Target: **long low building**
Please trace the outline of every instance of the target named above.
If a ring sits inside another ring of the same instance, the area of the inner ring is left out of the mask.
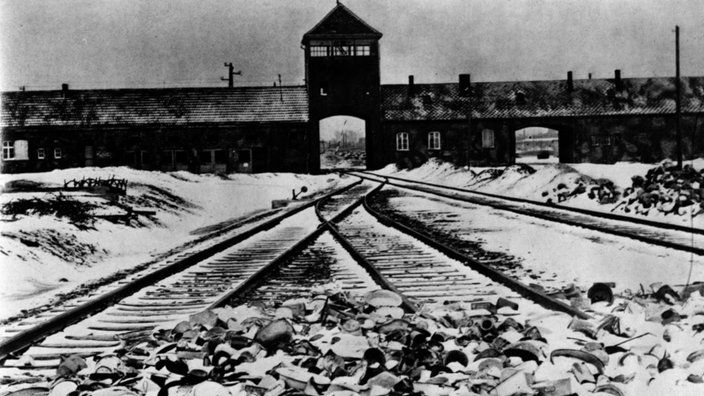
[[[574,80],[570,71],[564,81],[472,82],[469,74],[460,75],[457,82],[441,84],[417,84],[410,75],[408,84],[380,85],[379,44],[382,35],[340,3],[303,37],[307,86],[216,88],[76,90],[64,85],[61,90],[4,92],[1,96],[0,123],[3,151],[0,171],[9,173],[41,171],[69,167],[123,165],[150,170],[187,170],[193,172],[249,172],[282,171],[316,173],[320,171],[320,121],[340,114],[364,120],[367,168],[376,168],[392,162],[412,168],[435,156],[460,165],[504,165],[516,162],[516,131],[528,127],[545,127],[559,131],[559,162],[579,162],[656,161],[677,156],[678,142],[685,157],[704,155],[704,77],[681,78],[681,135],[678,140],[676,124],[677,88],[675,78],[622,78],[618,69],[611,79]]]

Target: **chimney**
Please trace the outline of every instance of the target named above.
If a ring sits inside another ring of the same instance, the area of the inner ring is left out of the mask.
[[[592,73],[588,73],[588,79],[591,80],[592,78]]]
[[[69,90],[69,84],[65,83],[62,83],[61,87],[62,95],[63,98],[66,98]]]
[[[414,96],[415,94],[414,76],[413,75],[409,75],[408,78],[408,96]]]
[[[574,88],[573,81],[573,73],[572,71],[568,71],[567,74],[567,90],[568,92],[572,92]]]
[[[615,72],[615,88],[617,91],[621,91],[623,88],[623,86],[621,78],[621,71],[620,69],[616,69]]]
[[[459,92],[460,96],[465,97],[469,97],[471,93],[471,91],[470,74],[460,74],[459,77]]]

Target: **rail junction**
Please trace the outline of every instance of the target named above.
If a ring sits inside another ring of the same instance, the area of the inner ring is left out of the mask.
[[[391,189],[406,190],[419,197],[434,197],[486,206],[555,222],[588,228],[657,245],[701,255],[704,244],[687,245],[687,241],[704,239],[704,232],[571,209],[553,207],[515,199],[423,183],[364,172],[353,172],[360,180],[321,197],[234,228],[230,233],[123,281],[105,287],[56,308],[7,326],[0,341],[1,373],[23,371],[35,374],[52,375],[65,355],[95,356],[110,353],[123,347],[125,339],[149,335],[155,329],[208,309],[243,303],[269,304],[274,300],[287,300],[308,296],[314,287],[336,281],[343,290],[357,292],[385,289],[401,295],[403,311],[420,315],[433,315],[422,310],[424,305],[434,303],[464,303],[480,309],[490,307],[494,316],[499,305],[510,306],[522,315],[542,315],[558,312],[576,319],[591,319],[594,313],[586,313],[547,293],[545,289],[520,282],[502,270],[502,258],[488,257],[480,251],[467,251],[445,236],[449,231],[464,232],[457,222],[441,223],[440,233],[432,218],[416,216],[416,223],[426,221],[429,227],[416,227],[375,203],[382,192]]]

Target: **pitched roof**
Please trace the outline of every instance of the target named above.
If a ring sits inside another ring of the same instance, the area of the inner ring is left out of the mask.
[[[506,82],[484,82],[471,84],[471,95],[472,118],[518,118],[640,114],[670,114],[675,112],[675,78],[631,78],[622,80],[624,89],[617,91],[613,80],[574,80],[572,92],[567,92],[567,80]],[[382,118],[386,120],[449,120],[466,119],[470,103],[468,98],[460,96],[458,83],[440,84],[416,84],[414,96],[408,96],[408,85],[385,85],[381,86],[382,106]],[[682,112],[704,112],[704,77],[682,78]]]
[[[302,86],[287,87],[203,88],[150,89],[84,90],[68,90],[65,95],[62,91],[34,91],[1,93],[0,126],[39,126],[43,125],[62,126],[133,125],[159,124],[180,125],[203,123],[295,122],[308,122],[308,102],[306,88]]]
[[[4,92],[0,97],[0,127],[13,126],[96,126],[147,125],[151,124],[178,125],[211,123],[308,122],[308,100],[305,86],[279,88],[269,87],[150,89],[86,90],[52,91]],[[472,94],[471,100],[472,118],[520,118],[609,115],[675,114],[675,89],[674,78],[623,78],[623,89],[617,92],[613,80],[575,80],[571,92],[567,92],[567,82],[563,80],[522,82],[484,82],[471,84]],[[439,84],[416,84],[414,96],[408,96],[408,85],[381,85],[382,119],[387,121],[406,120],[465,120],[471,101],[460,96],[458,83]],[[682,78],[682,113],[704,113],[704,77]]]
[[[378,31],[370,26],[345,6],[339,2],[324,18],[303,36],[304,40],[317,37],[328,37],[326,38],[341,36],[367,36],[377,38],[381,38],[382,34]]]

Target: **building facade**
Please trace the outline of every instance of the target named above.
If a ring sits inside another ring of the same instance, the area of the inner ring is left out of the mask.
[[[676,156],[679,141],[684,157],[704,156],[704,77],[681,78],[681,137],[676,134],[676,87],[674,78],[622,78],[618,69],[612,79],[573,80],[570,71],[564,81],[472,82],[469,74],[460,75],[455,83],[417,84],[411,75],[407,84],[380,85],[380,42],[383,35],[341,4],[337,4],[317,25],[303,35],[306,86],[161,89],[70,90],[65,84],[61,90],[2,92],[0,122],[3,151],[0,169],[3,173],[32,172],[70,167],[124,165],[147,170],[206,172],[254,172],[277,171],[316,173],[320,171],[320,121],[339,114],[364,120],[367,168],[374,169],[393,162],[405,167],[413,167],[435,157],[461,165],[507,165],[516,162],[516,131],[528,127],[546,127],[558,131],[559,161],[609,163],[620,161],[653,162]]]

